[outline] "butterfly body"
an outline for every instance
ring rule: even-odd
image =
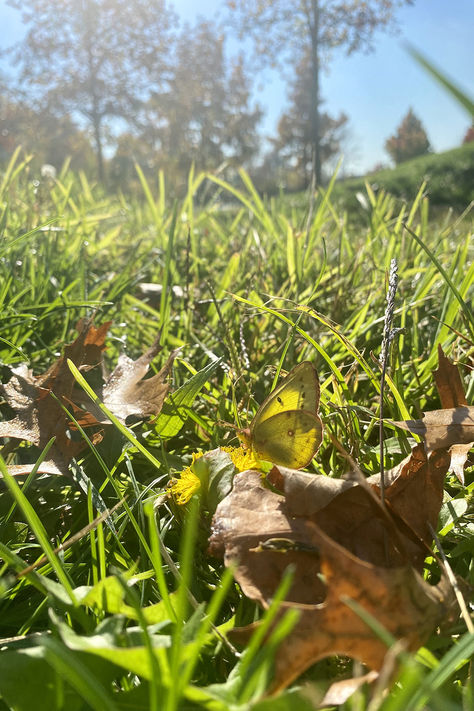
[[[307,360],[294,367],[288,374],[267,397],[258,410],[249,428],[240,431],[239,436],[247,446],[251,448],[258,458],[295,469],[299,469],[308,465],[319,447],[322,437],[322,423],[317,413],[319,404],[320,393],[318,377],[313,365]]]

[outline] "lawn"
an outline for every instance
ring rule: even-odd
[[[446,441],[431,454],[446,465],[435,486],[440,505],[433,504],[431,484],[417,490],[413,525],[403,523],[387,488],[388,512],[359,480],[395,469],[410,456],[421,437],[394,424],[449,407],[447,396],[471,403],[474,389],[474,261],[467,201],[450,209],[433,209],[423,187],[403,203],[382,189],[362,188],[364,209],[355,214],[333,194],[334,182],[312,200],[261,199],[243,172],[232,186],[212,176],[190,174],[188,194],[178,202],[167,194],[164,175],[152,186],[140,173],[142,199],[110,196],[66,167],[56,180],[39,178],[18,153],[4,172],[0,185],[1,319],[3,482],[0,488],[1,621],[0,708],[24,711],[60,709],[314,709],[334,682],[357,677],[353,695],[325,697],[324,708],[384,710],[474,708],[472,603],[474,534],[472,452],[464,469],[464,483],[450,470]],[[323,428],[321,444],[303,473],[247,472],[232,447],[240,447],[234,426],[246,428],[278,379],[305,360],[318,371],[319,389],[306,367],[299,390],[319,412]],[[354,658],[338,637],[325,655],[303,649],[295,635],[303,601],[310,606],[312,593],[297,576],[306,565],[327,592],[313,600],[322,604],[328,591],[371,640]],[[331,526],[356,508],[352,499],[318,521],[323,533],[307,522],[305,510],[328,483],[342,497],[350,474],[371,514],[363,524],[364,561],[347,552]],[[280,476],[292,487],[311,480],[291,519],[314,531],[314,546],[274,533],[261,543],[256,530],[267,525],[265,507],[282,501]],[[268,575],[241,569],[249,550],[282,572],[272,587]],[[229,567],[208,548],[213,526],[222,529]],[[395,261],[398,275],[391,325],[386,318],[388,280]],[[380,358],[384,326],[391,331],[383,387]],[[436,368],[455,381],[448,396],[435,383]],[[290,433],[276,419],[274,428],[286,451],[292,452]],[[418,534],[429,518],[438,534],[433,548],[431,533]],[[366,602],[378,584],[384,585],[379,605]],[[284,669],[298,653],[304,658],[293,675]],[[293,398],[291,374],[278,395]],[[261,410],[253,424],[254,439],[263,419]],[[248,508],[241,521],[236,511],[245,499]],[[242,548],[249,531],[258,538]],[[405,554],[401,538],[417,552]],[[458,582],[446,572],[443,554]],[[251,638],[247,625],[260,622]],[[377,565],[368,555],[377,546]],[[389,626],[396,617],[400,636]],[[357,579],[351,594],[343,586]],[[398,598],[390,585],[398,578]]]

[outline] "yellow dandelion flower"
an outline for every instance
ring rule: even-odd
[[[202,452],[192,453],[192,461],[191,465],[185,468],[180,474],[180,478],[173,478],[169,484],[168,491],[178,505],[185,505],[199,489],[201,486],[201,482],[198,476],[194,473],[193,468],[195,462],[203,456]]]
[[[221,447],[222,450],[228,453],[231,458],[234,465],[239,472],[245,471],[251,469],[262,470],[262,462],[256,458],[251,449],[241,447],[235,448],[236,447]]]

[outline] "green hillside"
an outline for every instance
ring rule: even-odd
[[[419,157],[403,163],[395,168],[378,171],[359,178],[353,178],[339,181],[334,190],[334,197],[343,201],[349,206],[356,206],[358,202],[356,196],[359,191],[365,193],[365,184],[367,180],[374,190],[383,189],[396,197],[406,200],[412,200],[418,192],[422,183],[426,182],[426,192],[432,205],[441,205],[464,208],[474,199],[474,141],[460,147],[446,152]]]

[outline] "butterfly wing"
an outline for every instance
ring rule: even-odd
[[[304,361],[293,368],[288,374],[266,398],[257,412],[251,426],[251,431],[257,425],[276,414],[291,410],[304,410],[316,414],[319,406],[320,392],[318,376],[312,362]]]
[[[288,410],[274,414],[256,424],[252,432],[252,448],[258,457],[290,468],[299,469],[308,465],[319,447],[322,439],[322,424],[320,418],[311,412],[304,410]]]

